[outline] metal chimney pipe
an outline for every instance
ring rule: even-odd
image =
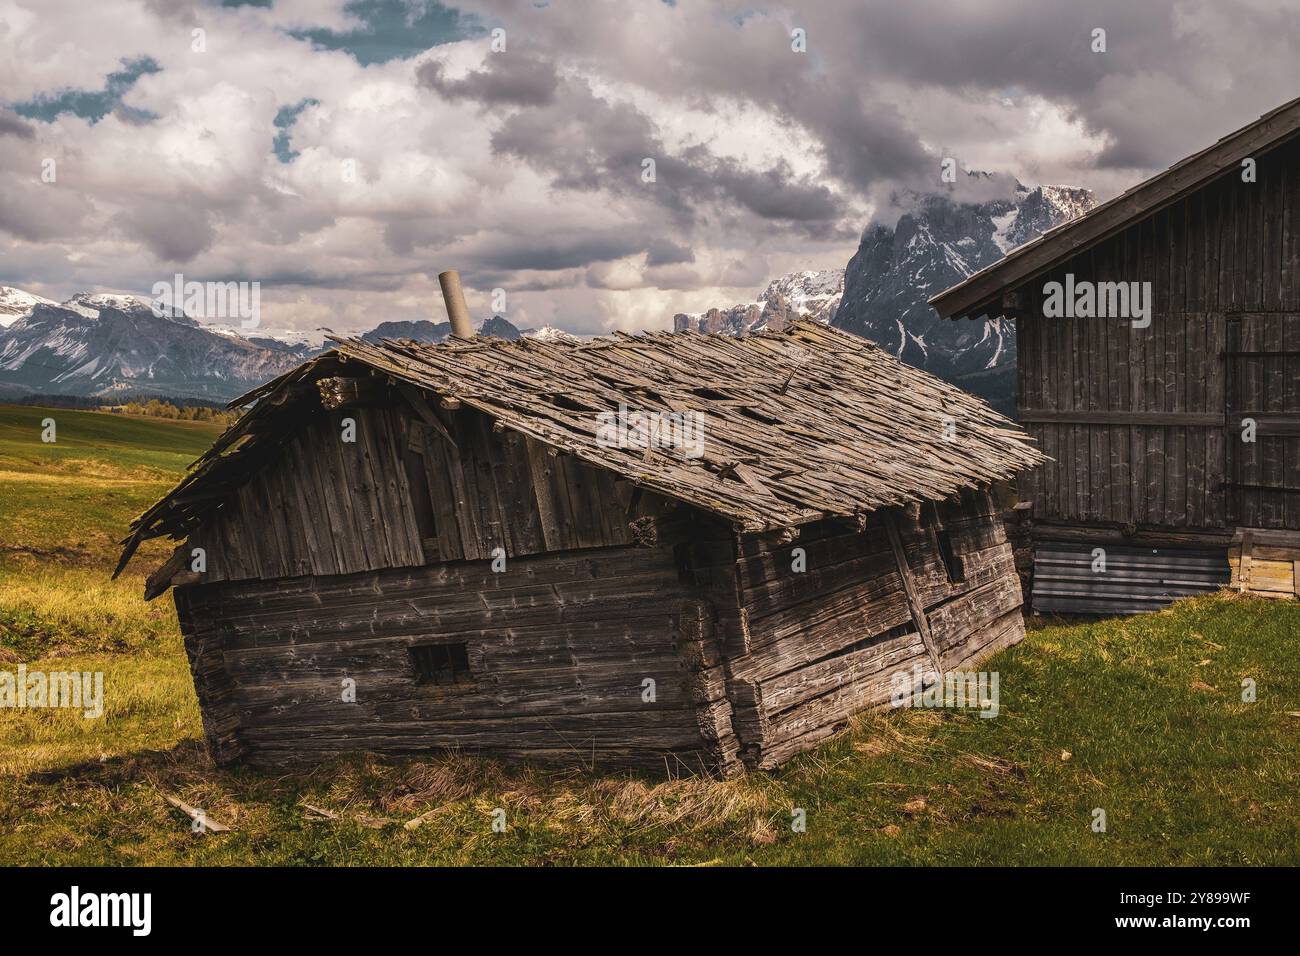
[[[453,269],[440,273],[438,277],[453,335],[459,338],[468,339],[475,337],[471,323],[458,272]]]

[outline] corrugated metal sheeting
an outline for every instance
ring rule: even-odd
[[[1230,583],[1230,571],[1226,548],[1197,549],[1187,548],[1155,548],[1073,542],[1038,541],[1035,550],[1032,606],[1035,611],[1089,614],[1125,614],[1158,610],[1175,600],[1216,591]],[[1098,547],[1104,550],[1104,565],[1093,553]]]

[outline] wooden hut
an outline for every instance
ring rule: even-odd
[[[454,339],[442,345],[348,340],[232,404],[251,406],[175,488],[134,522],[118,571],[143,539],[166,535],[182,543],[146,585],[150,598],[172,586],[210,750],[217,762],[293,763],[349,750],[407,753],[444,748],[545,762],[732,772],[742,765],[770,768],[833,733],[855,711],[889,702],[892,673],[959,669],[1023,637],[1020,584],[988,487],[1041,459],[1021,432],[978,400],[852,336],[808,321],[741,339],[691,333],[622,335],[581,343]],[[704,440],[697,449],[601,439],[601,415],[701,414]]]
[[[1024,477],[1021,494],[1033,504],[1034,609],[1112,613],[1158,608],[1174,598],[1227,585],[1272,596],[1294,596],[1300,588],[1300,100],[1294,100],[1086,214],[1049,232],[930,301],[944,319],[1014,316],[1018,333],[1018,417],[1050,460]],[[1150,322],[1127,315],[1059,317],[1053,297],[1068,285],[1079,290],[1091,284],[1099,299],[1127,289],[1151,292]]]

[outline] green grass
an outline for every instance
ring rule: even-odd
[[[127,523],[166,491],[220,433],[219,427],[205,423],[167,421],[74,410],[0,405],[0,554],[23,554],[60,559],[74,558],[99,566],[126,532]],[[43,419],[55,419],[56,442],[42,442]]]
[[[732,781],[651,779],[581,770],[544,772],[455,755],[392,762],[359,755],[296,774],[213,769],[202,748],[199,715],[170,601],[142,602],[140,571],[109,583],[116,544],[129,520],[171,483],[214,436],[211,426],[0,406],[0,669],[103,670],[107,712],[93,722],[63,710],[0,711],[0,863],[101,864],[1084,864],[1294,864],[1300,861],[1300,815],[1293,796],[1300,745],[1300,605],[1224,596],[1188,601],[1146,617],[1036,625],[1026,641],[985,665],[1000,674],[1001,710],[997,718],[923,710],[865,716],[845,733],[773,774],[751,774]],[[230,833],[197,835],[165,795],[205,808]],[[59,447],[41,446],[39,422],[48,413],[59,422]],[[791,832],[791,810],[806,810],[807,832]],[[1257,702],[1241,702],[1241,680],[1257,682]],[[1092,832],[1093,808],[1106,810],[1107,831]],[[495,809],[505,810],[506,832],[492,832]],[[433,811],[417,829],[400,824]],[[336,815],[322,819],[306,803]]]

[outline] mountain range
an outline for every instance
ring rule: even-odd
[[[14,398],[36,393],[102,397],[150,395],[224,402],[290,369],[325,348],[324,334],[278,333],[205,324],[177,310],[160,316],[144,298],[119,293],[80,293],[60,303],[12,287],[0,286],[0,396]],[[439,343],[451,333],[449,324],[424,321],[388,321],[361,335],[364,339],[403,338]],[[545,340],[569,335],[553,328],[520,330],[502,316],[492,316],[479,329],[480,334],[510,339],[535,336]]]
[[[790,273],[772,281],[753,303],[743,303],[727,308],[712,308],[700,313],[679,313],[673,316],[674,331],[692,330],[709,333],[739,334],[762,330],[778,331],[797,318],[810,317],[823,322],[831,322],[835,316],[844,290],[845,269]]]
[[[900,358],[985,399],[1005,414],[1015,412],[1015,323],[1000,318],[981,322],[941,320],[926,299],[1001,259],[1008,251],[1091,209],[1096,204],[1090,190],[1065,186],[1017,187],[1013,197],[977,204],[958,204],[941,195],[917,196],[892,229],[879,224],[864,231],[858,250],[847,266],[842,301],[832,321],[835,326],[873,340]]]
[[[1007,251],[1093,208],[1092,193],[1076,186],[1018,186],[1011,197],[976,204],[955,202],[945,195],[912,195],[902,200],[903,211],[892,228],[879,224],[867,228],[847,268],[796,272],[775,279],[751,302],[673,316],[674,329],[726,334],[782,329],[795,318],[809,317],[869,338],[903,359],[980,396],[1004,412],[1015,411],[1015,326],[1000,319],[979,323],[942,321],[926,303],[927,298],[1000,259]],[[324,329],[312,333],[247,330],[201,322],[179,310],[159,316],[144,298],[118,293],[80,293],[61,303],[11,287],[0,286],[0,398],[43,393],[108,398],[140,394],[224,402],[290,369],[325,348]],[[396,337],[437,344],[450,335],[450,324],[419,320],[388,320],[359,336],[369,342]],[[501,316],[489,317],[479,333],[502,338],[576,339],[555,328],[520,329]]]
[[[864,231],[858,249],[844,270],[796,272],[772,281],[755,302],[674,315],[674,328],[731,334],[780,328],[795,317],[811,317],[873,340],[903,360],[980,396],[1005,413],[1015,412],[1015,324],[999,319],[979,323],[941,321],[926,299],[1000,259],[1010,250],[1088,211],[1096,204],[1089,189],[1066,186],[1039,186],[1031,188],[1018,184],[1012,196],[981,203],[956,203],[944,194],[910,195],[901,200],[905,209],[892,228],[877,224]]]

